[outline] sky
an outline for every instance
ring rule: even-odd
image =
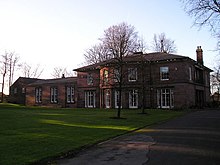
[[[217,58],[218,53],[213,51],[216,47],[217,40],[212,36],[208,27],[200,28],[193,26],[194,17],[192,18],[185,13],[183,5],[179,0],[158,0],[154,1],[148,0],[0,0],[0,54],[4,54],[5,51],[14,52],[20,57],[20,62],[25,62],[34,67],[38,65],[44,70],[40,78],[52,78],[52,73],[55,67],[63,67],[70,71],[79,67],[85,62],[84,57],[85,50],[98,43],[99,38],[103,36],[104,30],[111,26],[124,22],[134,26],[139,35],[143,37],[149,47],[155,34],[165,33],[167,38],[174,40],[177,47],[177,54],[187,56],[195,60],[196,58],[196,46],[202,46],[203,52],[204,64],[212,69]],[[16,77],[23,76],[22,73],[17,72]]]

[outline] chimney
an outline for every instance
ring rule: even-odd
[[[197,46],[196,52],[197,58],[197,62],[203,65],[203,51],[201,47],[202,46]]]

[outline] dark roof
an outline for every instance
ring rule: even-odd
[[[54,84],[65,83],[69,83],[73,82],[77,80],[77,77],[65,77],[67,78],[63,78],[51,79],[42,79],[34,82],[28,85],[32,86],[30,85],[35,85],[50,84]]]
[[[143,60],[142,57],[144,58],[144,61],[151,62],[160,61],[164,61],[178,59],[189,59],[189,57],[178,55],[171,54],[160,52],[154,52],[156,53],[151,53],[140,55],[142,54],[128,56],[124,58],[125,63],[127,61],[141,61]]]
[[[40,80],[42,79],[34,78],[20,77],[12,84],[12,86],[19,82],[20,83],[23,85],[27,85],[36,81]]]
[[[186,59],[191,59],[188,57],[179,55],[171,54],[160,52],[157,52],[153,53],[139,54],[135,53],[134,55],[127,56],[123,58],[123,61],[126,62],[136,62],[141,61],[143,60],[142,56],[143,58],[144,56],[144,61],[149,62],[167,61],[168,60]],[[105,64],[115,63],[116,59],[114,58],[99,63],[93,64],[79,68],[73,70],[76,71],[86,71],[90,70],[99,69],[101,65],[102,66],[107,65]]]

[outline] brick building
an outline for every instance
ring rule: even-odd
[[[77,98],[75,92],[75,91],[77,87],[76,81],[76,77],[66,77],[68,78],[62,77],[64,78],[52,79],[48,79],[35,81],[34,83],[29,84],[26,88],[26,105],[31,106],[40,106],[57,107],[61,107],[65,108],[68,107],[75,108],[76,106]]]
[[[26,94],[26,89],[27,85],[39,80],[41,79],[33,78],[19,77],[10,87],[9,100],[8,100],[10,103],[21,104],[25,105],[26,97],[25,92]]]
[[[121,108],[139,108],[143,106],[151,108],[180,108],[203,107],[210,101],[210,72],[213,71],[203,65],[203,52],[200,45],[196,49],[197,61],[185,56],[183,56],[165,53],[150,53],[148,54],[136,53],[131,56],[125,57],[123,59],[123,68],[120,74],[123,74],[122,92],[121,98],[122,100]],[[117,60],[112,59],[103,62],[75,69],[77,72],[77,91],[78,97],[77,107],[86,107],[91,108],[95,107],[100,108],[118,108],[119,92],[119,85],[117,78],[117,74],[119,74]]]
[[[203,52],[200,46],[198,46],[196,52],[197,59],[196,61],[188,57],[161,52],[144,54],[140,52],[123,58],[120,64],[117,59],[112,59],[102,62],[96,64],[90,65],[75,69],[77,72],[77,77],[72,77],[53,79],[38,79],[20,78],[10,87],[10,94],[11,102],[33,106],[66,107],[77,108],[117,108],[119,105],[120,90],[121,92],[121,108],[164,108],[168,109],[177,108],[181,108],[204,107],[210,100],[210,72],[213,71],[203,65]]]

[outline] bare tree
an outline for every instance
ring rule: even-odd
[[[85,59],[87,64],[93,64],[101,62],[107,60],[114,57],[111,57],[111,54],[108,54],[108,49],[106,49],[102,44],[98,44],[93,46],[89,49],[87,49],[85,55],[84,53],[84,57]]]
[[[1,95],[2,93],[1,98],[2,103],[4,99],[4,93],[5,81],[6,75],[8,71],[8,57],[9,59],[8,55],[9,56],[7,52],[6,51],[4,55],[2,55],[1,63],[1,67],[2,81],[2,89],[1,93],[2,91]]]
[[[8,77],[9,81],[9,87],[12,85],[14,74],[19,58],[20,57],[16,55],[15,52],[11,52],[10,54],[9,52],[8,59],[8,65],[9,69],[8,67],[9,71],[9,79]]]
[[[120,106],[122,101],[121,99],[123,86],[124,82],[125,72],[124,65],[125,65],[124,61],[124,57],[131,55],[135,52],[139,51],[142,47],[140,40],[141,40],[138,34],[135,30],[134,26],[129,25],[126,23],[121,23],[117,25],[114,25],[110,27],[104,31],[104,35],[100,40],[104,43],[102,43],[105,48],[110,56],[111,57],[113,57],[112,62],[113,70],[117,72],[113,72],[113,77],[118,79],[117,82],[117,89],[119,93],[119,103],[118,101],[119,106],[118,107],[117,118],[121,118],[121,106]]]
[[[178,52],[177,51],[177,48],[175,44],[174,40],[172,40],[166,37],[165,33],[163,33],[156,35],[155,33],[154,35],[152,45],[152,50],[158,52],[174,53]]]
[[[208,26],[211,30],[215,37],[219,38],[218,39],[218,45],[217,49],[220,50],[220,1],[218,0],[181,0],[183,3],[185,7],[185,10],[189,15],[190,16],[195,18],[194,23],[194,25],[198,25],[199,27]]]
[[[39,78],[43,72],[43,69],[41,69],[39,64],[35,67],[34,67],[30,65],[25,62],[21,65],[21,66],[24,77],[33,78]]]
[[[130,55],[132,55],[134,51],[135,52],[145,51],[146,45],[143,38],[139,37],[137,32],[135,30],[134,26],[128,25],[129,24],[123,22],[117,25],[114,25],[110,27],[104,31],[104,36],[99,39],[100,43],[91,47],[91,48],[87,49],[85,55],[84,53],[84,57],[85,59],[87,64],[93,64],[114,58],[118,58],[120,56],[124,57]]]
[[[219,66],[214,68],[214,72],[212,73],[210,77],[210,81],[211,91],[213,95],[217,92],[218,93],[218,97],[217,99],[219,102],[219,96],[220,92],[219,94],[220,86],[220,64]],[[213,100],[214,102],[214,98],[213,96]]]
[[[64,76],[65,78],[65,76],[69,77],[73,77],[74,75],[73,71],[67,71],[67,69],[63,67],[55,67],[52,74],[51,75],[55,78],[60,78]]]

